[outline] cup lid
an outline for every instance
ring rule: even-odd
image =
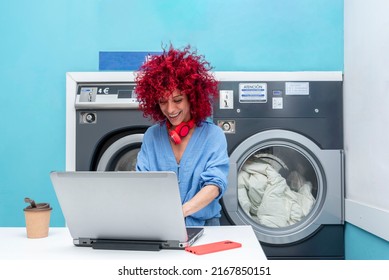
[[[30,199],[31,198],[25,198],[24,201],[28,203],[30,203],[30,205],[24,208],[24,211],[45,211],[52,210],[49,203],[35,203],[35,201]]]

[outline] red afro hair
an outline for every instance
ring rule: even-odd
[[[190,105],[191,116],[197,125],[212,114],[212,103],[218,95],[218,91],[217,87],[218,83],[210,72],[212,68],[202,55],[197,55],[197,51],[191,51],[190,46],[185,47],[183,50],[174,49],[172,45],[167,52],[166,50],[160,55],[154,56],[140,67],[139,71],[136,74],[135,82],[137,83],[135,91],[142,111],[145,117],[149,117],[157,122],[161,122],[166,119],[159,106],[159,100],[167,97],[176,89],[187,95]]]

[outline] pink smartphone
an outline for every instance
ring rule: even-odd
[[[187,247],[184,249],[188,252],[198,255],[206,254],[216,252],[227,250],[235,248],[238,248],[242,246],[241,243],[236,242],[228,240],[224,240],[226,241],[215,242],[196,246]]]

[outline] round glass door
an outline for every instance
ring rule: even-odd
[[[138,153],[142,144],[143,134],[131,134],[124,137],[120,138],[111,144],[103,153],[97,165],[97,171],[135,171],[136,167],[136,162]]]
[[[308,138],[300,134],[284,130],[268,130],[252,136],[241,143],[230,155],[230,166],[229,185],[223,199],[223,205],[230,221],[237,225],[251,225],[259,240],[271,244],[282,244],[294,242],[308,236],[320,227],[322,222],[328,215],[323,213],[323,206],[325,202],[327,191],[326,169],[331,172],[333,163],[328,151],[322,150]]]
[[[300,222],[306,218],[312,210],[316,202],[318,191],[318,177],[314,167],[306,156],[291,146],[278,144],[268,145],[259,148],[246,158],[242,159],[238,173],[238,199],[240,208],[243,210],[244,214],[256,224],[269,228],[279,228],[288,227]]]

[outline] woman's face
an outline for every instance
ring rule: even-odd
[[[178,125],[182,122],[187,122],[191,119],[190,110],[190,104],[188,100],[187,95],[176,89],[172,94],[165,98],[159,101],[159,105],[162,112],[167,118],[173,127]]]

